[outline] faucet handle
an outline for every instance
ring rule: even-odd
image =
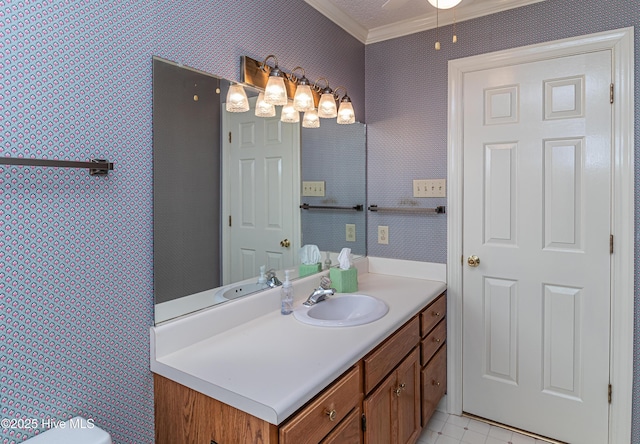
[[[321,279],[320,283],[320,287],[323,289],[330,289],[332,284],[331,279],[327,276],[323,276]]]

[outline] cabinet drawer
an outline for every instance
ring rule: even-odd
[[[362,413],[360,408],[358,407],[351,412],[325,439],[321,441],[321,444],[343,444],[347,443],[352,444],[357,444],[362,442]]]
[[[368,393],[379,384],[418,343],[420,339],[418,318],[415,317],[366,357],[364,359],[365,393]]]
[[[446,317],[421,341],[421,362],[424,367],[437,351],[444,343],[446,339]]]
[[[439,350],[428,364],[421,372],[422,396],[422,426],[424,427],[432,415],[441,399],[446,392],[446,343]]]
[[[304,442],[320,442],[342,419],[346,417],[353,408],[360,404],[362,399],[361,386],[361,373],[359,365],[349,371],[338,380],[326,389],[314,400],[291,418],[281,427],[279,432],[281,444],[296,444]]]
[[[421,313],[421,336],[424,337],[445,317],[446,313],[446,292],[440,296]]]

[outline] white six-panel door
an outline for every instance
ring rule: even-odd
[[[464,73],[464,160],[463,247],[465,264],[470,256],[478,256],[480,263],[475,267],[465,265],[463,275],[463,411],[570,443],[606,443],[608,438],[608,404],[610,321],[610,287],[611,111],[609,88],[611,81],[611,51],[603,51],[474,72]]]

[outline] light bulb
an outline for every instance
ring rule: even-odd
[[[355,123],[355,115],[353,107],[351,102],[347,96],[347,100],[343,99],[340,103],[340,106],[338,111],[337,120],[337,124],[351,124]]]
[[[244,112],[249,111],[250,108],[247,96],[242,85],[238,84],[232,84],[229,88],[227,96],[226,105],[226,110],[229,112]]]
[[[287,104],[283,106],[281,113],[281,122],[288,123],[299,123],[299,112],[295,109],[293,105],[293,101],[289,101]]]
[[[294,107],[298,111],[304,112],[310,110],[314,108],[314,100],[310,86],[306,84],[299,84],[296,89],[293,102]]]
[[[337,115],[337,109],[335,101],[333,94],[329,92],[324,92],[321,96],[318,106],[318,116],[322,118],[335,118]]]
[[[320,126],[320,122],[317,111],[314,109],[307,111],[304,114],[302,126],[306,128],[317,128]]]
[[[286,105],[288,99],[283,77],[278,76],[270,75],[268,79],[264,94],[265,100],[268,104],[275,105]]]
[[[276,113],[274,105],[269,104],[264,101],[264,93],[260,92],[256,101],[255,114],[258,117],[273,117]]]

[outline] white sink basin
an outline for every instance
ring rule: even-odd
[[[226,289],[222,292],[221,296],[225,299],[229,300],[241,297],[268,288],[266,284],[252,283],[247,283],[245,284],[239,284]]]
[[[366,324],[382,318],[387,313],[389,309],[385,302],[371,296],[360,294],[337,294],[339,295],[329,296],[326,300],[309,307],[302,305],[294,310],[294,317],[301,322],[312,325],[330,327],[354,326]]]

